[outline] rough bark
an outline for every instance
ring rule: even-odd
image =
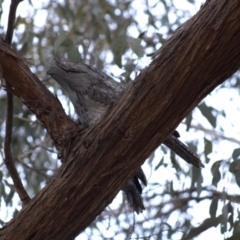
[[[58,101],[45,88],[29,70],[20,58],[2,44],[0,46],[0,61],[2,75],[13,87],[12,91],[20,97],[36,114],[48,131],[65,160],[58,172],[18,215],[0,231],[0,239],[14,240],[20,237],[24,240],[53,239],[69,239],[85,229],[110,202],[119,190],[141,165],[148,156],[175,128],[184,117],[211,91],[234,73],[240,67],[240,50],[239,46],[240,38],[240,2],[236,0],[212,0],[203,5],[198,13],[179,28],[169,41],[154,55],[154,59],[150,66],[141,72],[134,83],[124,92],[120,99],[109,108],[105,116],[94,125],[85,131],[83,131],[65,115]]]

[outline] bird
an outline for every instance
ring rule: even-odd
[[[80,124],[84,129],[87,128],[96,122],[106,111],[111,102],[116,101],[127,87],[127,85],[116,81],[110,76],[98,69],[87,64],[79,62],[71,62],[64,59],[53,59],[47,73],[49,75],[64,89],[75,109]],[[147,180],[142,168],[139,168],[133,177],[127,181],[127,183],[120,189],[125,193],[128,203],[135,213],[140,213],[145,209],[142,196],[143,186],[147,186]],[[166,138],[163,142],[170,149],[187,162],[199,168],[204,166],[198,156],[193,152],[183,143],[179,139],[179,134],[176,130]]]

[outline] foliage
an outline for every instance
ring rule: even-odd
[[[239,197],[231,194],[233,188],[238,193],[240,187],[239,156],[239,140],[225,136],[229,119],[224,108],[219,109],[210,98],[219,98],[217,94],[223,90],[231,97],[232,92],[236,92],[240,82],[237,73],[195,109],[183,122],[180,127],[180,135],[187,130],[186,138],[189,142],[189,146],[205,160],[206,169],[201,171],[185,164],[166,148],[160,147],[150,156],[144,167],[149,177],[149,184],[144,193],[146,209],[143,214],[135,216],[120,193],[113,203],[81,234],[81,239],[87,236],[96,239],[115,238],[126,239],[130,238],[159,239],[191,239],[212,226],[220,226],[218,231],[224,234],[234,234],[231,239],[239,233],[239,213],[238,206],[232,202],[239,202]],[[142,68],[152,60],[147,55],[158,49],[177,27],[192,15],[188,8],[194,8],[196,1],[186,1],[186,10],[180,9],[171,0],[151,1],[128,1],[124,0],[42,1],[30,1],[21,2],[19,9],[28,8],[25,12],[19,11],[17,18],[13,42],[13,46],[21,56],[31,59],[32,63],[31,69],[61,100],[67,112],[74,117],[71,105],[57,84],[48,77],[46,73],[51,57],[65,57],[72,61],[83,61],[102,69],[116,78],[127,83],[135,78]],[[18,99],[14,97],[14,122],[12,147],[15,163],[25,187],[30,196],[34,196],[54,173],[60,164],[58,154],[45,130],[38,122],[34,114]],[[0,185],[1,208],[6,212],[6,216],[1,219],[2,224],[20,210],[20,204],[7,170],[4,166],[0,171]],[[0,91],[1,110],[0,115],[0,142],[2,147],[5,135],[6,97],[3,87]],[[1,8],[0,15],[2,24],[0,28],[1,36],[5,35],[8,3],[1,1]],[[229,149],[222,158],[215,153],[226,142]],[[3,161],[4,153],[2,148],[0,154]],[[204,230],[198,231],[201,226],[207,226]],[[205,210],[200,213],[199,208]]]

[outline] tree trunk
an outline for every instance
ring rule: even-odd
[[[0,46],[0,60],[2,76],[13,86],[12,92],[21,98],[26,105],[32,110],[47,129],[54,143],[60,152],[64,163],[56,174],[19,214],[0,231],[0,239],[16,240],[69,239],[85,229],[104,209],[112,200],[119,190],[141,165],[149,155],[176,127],[202,99],[216,87],[233,74],[240,67],[240,0],[212,0],[205,3],[197,14],[180,27],[167,43],[154,54],[154,59],[148,68],[144,70],[122,95],[118,102],[111,105],[104,117],[99,120],[95,125],[83,131],[72,121],[65,114],[57,99],[48,91],[30,71],[19,57],[2,42]]]

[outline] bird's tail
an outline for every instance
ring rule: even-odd
[[[146,187],[147,183],[146,177],[142,169],[140,168],[137,173],[133,178],[129,180],[122,190],[123,190],[126,196],[128,202],[132,209],[137,213],[138,213],[142,212],[145,208],[143,202],[142,195],[141,197],[142,191],[142,187],[140,181],[141,181]]]
[[[184,160],[189,163],[199,168],[204,167],[204,166],[198,156],[192,151],[183,143],[174,135],[176,134],[170,134],[163,142],[163,144],[167,146],[169,148]]]
[[[141,197],[142,192],[142,188],[141,183],[143,183],[146,187],[147,183],[146,177],[141,167],[133,178],[129,180],[122,190],[123,190],[126,196],[127,200],[129,204],[136,213],[138,213],[142,212],[145,208],[143,202],[142,195]],[[178,155],[180,157],[187,162],[199,168],[204,166],[198,156],[193,152],[183,143],[178,139],[179,135],[179,134],[176,130],[174,133],[170,135],[164,140],[163,144],[165,145]]]

